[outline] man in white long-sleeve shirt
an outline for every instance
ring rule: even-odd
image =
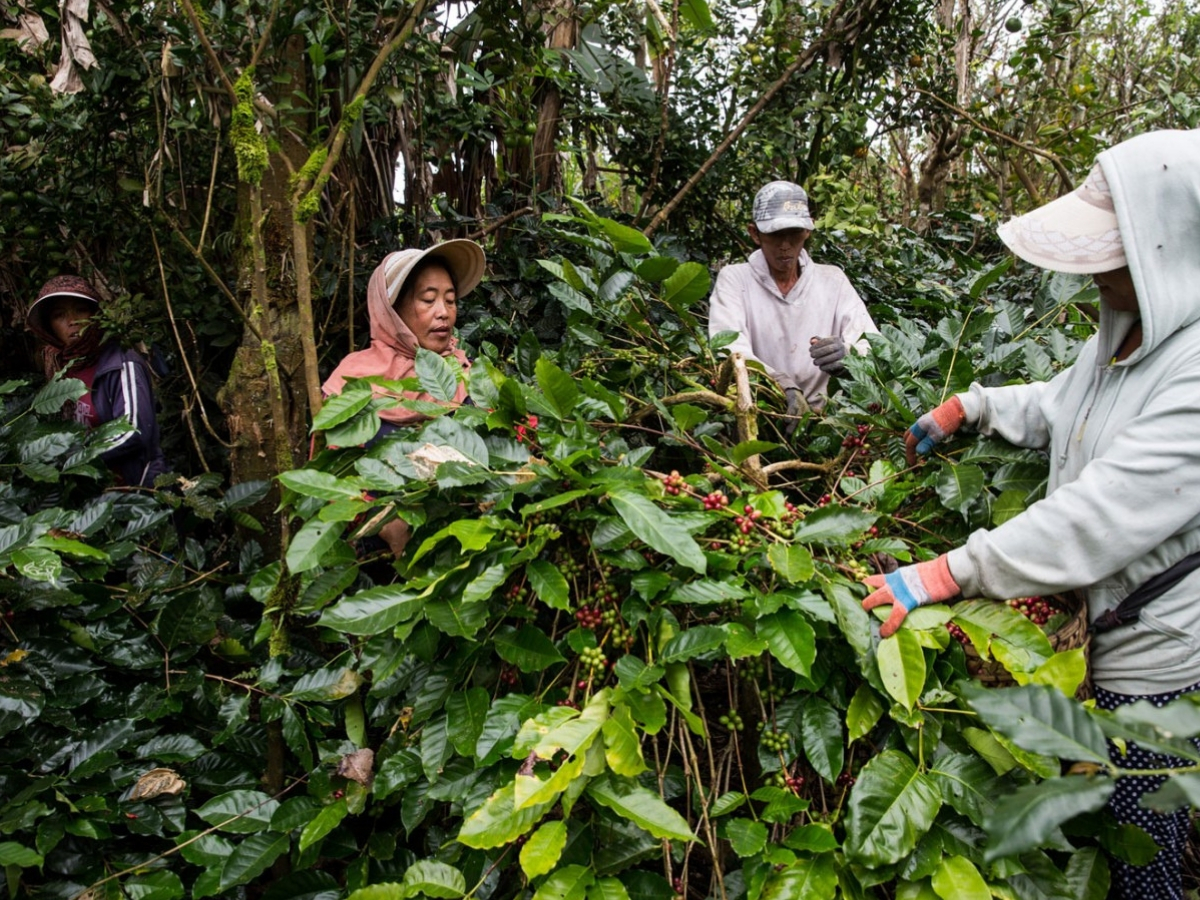
[[[801,394],[814,409],[824,405],[830,376],[843,371],[843,358],[850,347],[861,353],[869,349],[863,333],[878,331],[859,295],[840,267],[813,263],[804,246],[814,227],[804,189],[793,182],[773,181],[762,188],[755,197],[749,233],[758,248],[745,263],[727,265],[719,272],[710,300],[709,336],[732,330],[740,335],[727,349],[761,362],[787,394],[789,416],[797,415]],[[790,435],[796,421],[793,417],[786,432]]]

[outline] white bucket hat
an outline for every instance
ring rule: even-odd
[[[998,235],[1015,255],[1040,267],[1059,272],[1075,274],[1091,274],[1112,271],[1127,264],[1111,193],[1101,165],[1097,162],[1081,186],[1070,193],[1003,224],[998,229]]]
[[[453,239],[423,250],[406,250],[389,254],[384,261],[386,284],[389,303],[394,304],[402,292],[405,281],[417,263],[426,257],[434,257],[444,262],[454,282],[457,296],[462,298],[477,286],[482,279],[485,267],[485,254],[479,244],[467,239]]]

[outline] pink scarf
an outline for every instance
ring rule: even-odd
[[[416,337],[396,312],[387,291],[386,272],[388,261],[394,254],[389,254],[374,271],[369,282],[367,296],[371,341],[369,348],[347,355],[322,386],[324,395],[331,396],[341,392],[347,378],[377,376],[390,380],[397,380],[412,377],[415,372]],[[380,418],[393,423],[406,424],[427,418],[421,413],[400,407],[380,410]],[[374,385],[374,395],[380,397],[397,397],[438,402],[428,393],[406,391],[399,394]],[[465,369],[470,366],[464,353],[456,347],[456,340],[452,339],[450,346],[442,355],[455,357]],[[460,381],[451,405],[457,407],[468,397],[465,386]]]

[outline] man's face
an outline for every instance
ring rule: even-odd
[[[761,249],[771,272],[777,277],[788,277],[796,273],[800,254],[811,231],[800,228],[790,228],[772,232],[761,232],[755,225],[749,225],[749,232],[752,238]]]

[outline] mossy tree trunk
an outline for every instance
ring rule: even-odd
[[[312,228],[294,228],[290,176],[303,166],[310,153],[296,135],[305,133],[293,123],[276,129],[277,141],[262,141],[263,164],[256,176],[240,172],[238,231],[240,237],[237,285],[238,298],[247,315],[242,340],[228,377],[218,398],[226,418],[231,441],[230,466],[232,483],[272,478],[305,459],[308,405],[306,393],[301,317],[298,309],[295,259],[310,257],[309,246],[297,253],[297,238],[311,244]],[[266,529],[264,541],[270,553],[286,545],[285,524],[273,518],[278,499],[274,489],[255,512]],[[303,41],[296,35],[284,47],[293,81],[283,87],[287,92],[304,90]],[[236,118],[230,136],[242,162]]]

